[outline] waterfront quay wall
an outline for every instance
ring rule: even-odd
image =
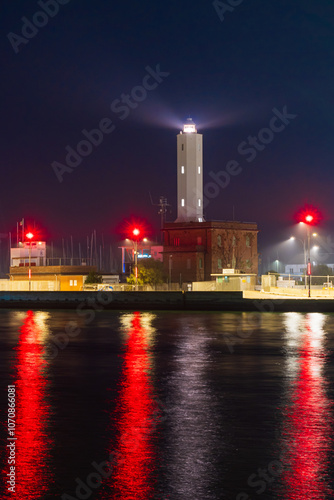
[[[73,292],[32,292],[0,292],[0,308],[31,309],[88,309],[93,308],[97,310],[176,310],[203,311],[243,311],[266,312],[334,312],[334,299],[328,299],[244,299],[242,292],[159,292],[109,292],[105,291]]]

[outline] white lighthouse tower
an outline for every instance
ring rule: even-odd
[[[176,222],[203,222],[203,158],[202,135],[197,133],[196,126],[190,117],[188,118],[183,130],[177,136],[177,218]]]

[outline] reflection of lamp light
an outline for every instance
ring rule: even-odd
[[[327,363],[327,353],[324,345],[326,334],[324,327],[326,317],[322,314],[313,313],[305,316],[295,313],[286,313],[285,330],[287,359],[294,363],[292,372],[287,364],[288,373],[286,378],[289,397],[283,412],[284,417],[282,445],[285,449],[284,463],[286,467],[282,475],[282,483],[285,490],[284,498],[292,498],[296,500],[328,498],[333,498],[328,478],[328,472],[331,449],[331,442],[330,438],[332,422],[331,402],[326,393],[327,382],[325,376],[325,367]]]
[[[116,427],[118,432],[117,453],[122,459],[118,461],[113,472],[117,498],[136,498],[141,499],[154,497],[150,474],[154,465],[154,452],[152,435],[156,421],[156,414],[159,410],[153,398],[153,392],[150,368],[150,352],[148,348],[147,333],[142,321],[142,315],[139,311],[130,315],[126,315],[123,321],[123,325],[129,325],[126,334],[123,369],[117,405],[119,409]]]
[[[16,432],[18,447],[16,451],[16,465],[21,474],[16,486],[15,498],[47,498],[50,485],[52,480],[50,466],[50,449],[52,445],[52,440],[48,430],[50,411],[50,407],[47,401],[47,383],[46,374],[48,366],[47,358],[44,354],[43,344],[45,339],[45,323],[49,315],[45,313],[28,311],[25,315],[24,323],[21,329],[17,351],[17,360],[16,369],[18,375],[16,381]]]

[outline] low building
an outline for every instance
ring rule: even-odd
[[[187,283],[212,280],[214,274],[221,274],[223,269],[229,268],[233,269],[238,268],[242,274],[258,274],[258,260],[257,239],[258,229],[256,223],[250,223],[231,221],[209,221],[195,222],[180,222],[166,223],[163,228],[164,241],[163,256],[164,269],[171,282]]]
[[[15,288],[14,282],[20,282],[20,286],[16,288],[22,290],[29,290],[29,281],[30,283],[30,290],[69,291],[81,291],[87,276],[91,271],[96,272],[96,266],[35,266],[31,267],[31,278],[29,278],[29,268],[25,266],[12,266],[10,269],[10,280],[13,284],[11,289]]]
[[[10,267],[22,267],[29,266],[29,261],[31,266],[46,266],[46,242],[40,241],[29,241],[27,242],[19,242],[16,246],[11,248],[10,253]]]

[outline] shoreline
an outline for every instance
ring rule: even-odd
[[[285,296],[275,296],[258,292],[253,293],[251,297],[243,297],[243,292],[129,292],[0,292],[0,309],[86,309],[107,310],[143,310],[202,311],[269,312],[334,312],[334,300],[330,298],[293,298]]]

